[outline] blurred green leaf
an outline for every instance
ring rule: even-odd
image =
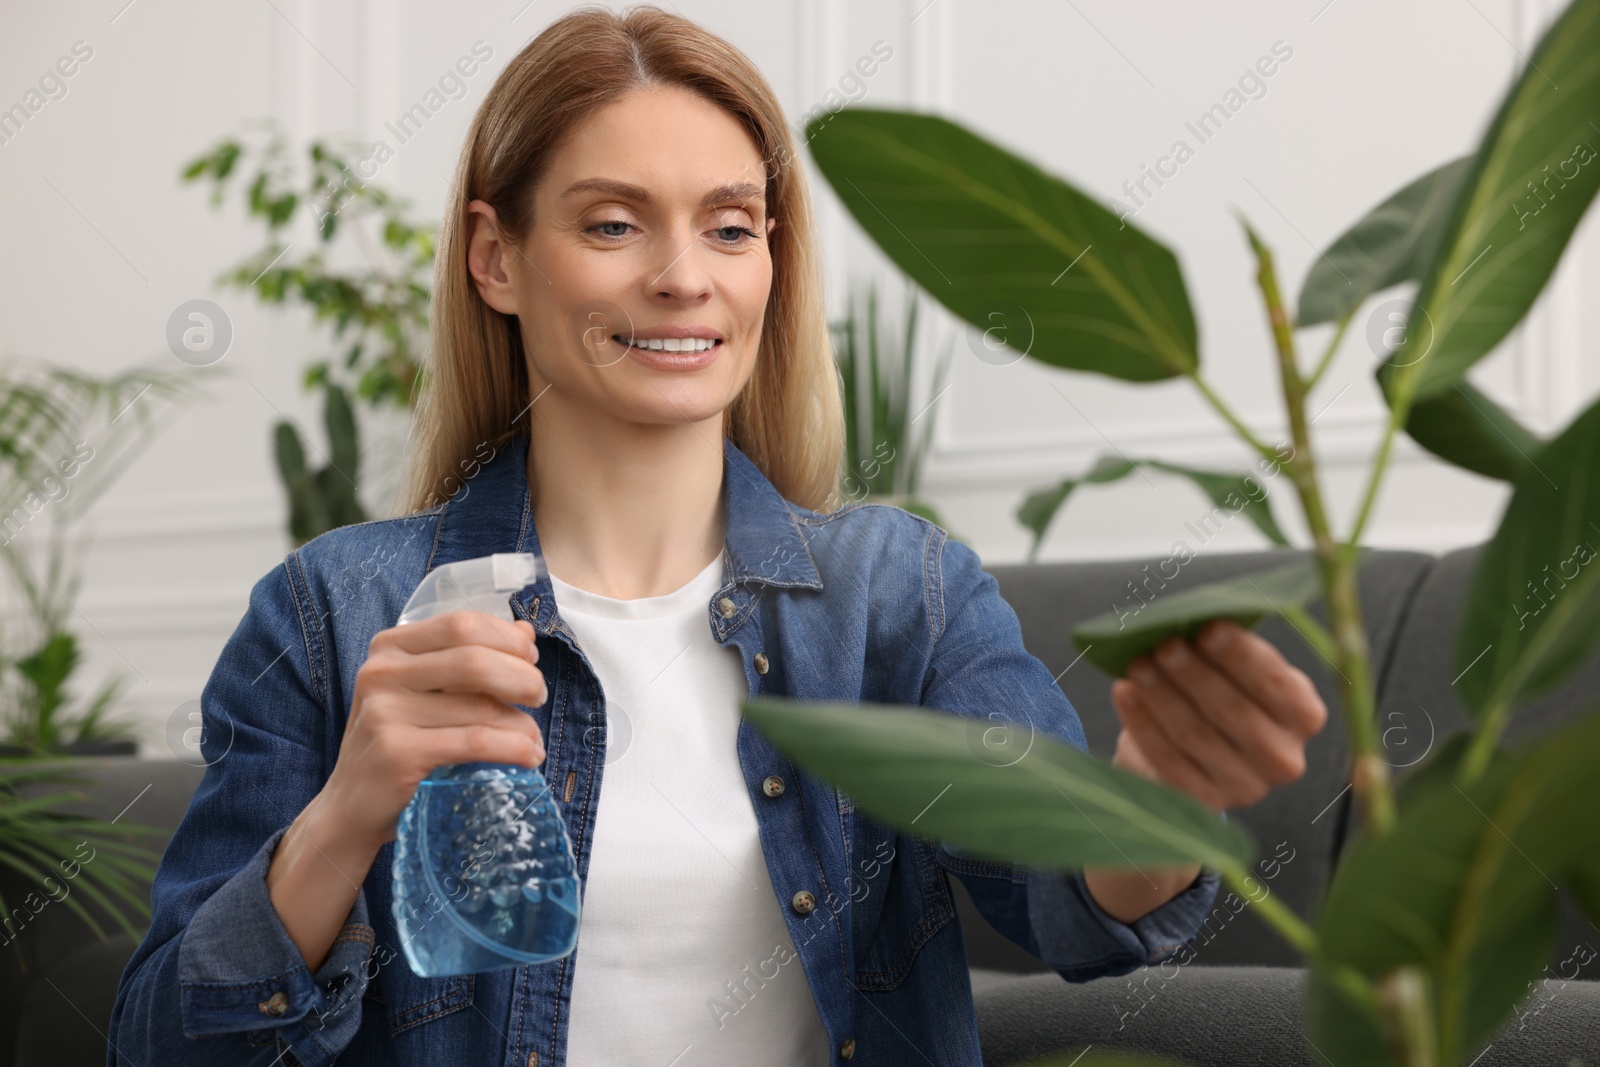
[[[807,143],[820,170],[855,219],[901,269],[961,319],[986,332],[984,336],[1054,366],[1102,373],[1128,381],[1160,380],[1195,370],[1199,362],[1195,322],[1176,257],[1168,248],[1072,185],[1040,169],[1037,165],[940,116],[846,106],[807,125]]]
[[[1416,280],[1428,265],[1448,210],[1473,157],[1467,156],[1450,162],[1418,178],[1386,199],[1340,236],[1314,262],[1303,283],[1297,300],[1296,327],[1304,327],[1337,320],[1357,309],[1369,296],[1407,281]]]
[[[1418,444],[1451,463],[1484,476],[1506,481],[1513,481],[1544,443],[1512,416],[1463,377],[1443,392],[1414,403],[1408,414],[1405,430]]]
[[[28,680],[34,691],[32,712],[40,723],[53,722],[56,711],[66,702],[66,683],[80,659],[75,636],[67,632],[57,632],[50,635],[44,645],[31,655],[17,661],[14,667]]]
[[[1443,787],[1456,777],[1463,758],[1473,739],[1472,731],[1462,730],[1445,739],[1418,765],[1395,784],[1395,796],[1398,807],[1404,810],[1435,789]]]
[[[1201,489],[1219,509],[1227,509],[1229,515],[1242,513],[1274,544],[1287,548],[1289,543],[1274,520],[1268,497],[1254,474],[1236,474],[1188,467],[1156,459],[1129,460],[1118,456],[1102,455],[1084,477],[1064,479],[1055,486],[1029,493],[1016,511],[1016,518],[1034,534],[1028,557],[1034,559],[1049,525],[1072,492],[1080,485],[1105,483],[1121,479],[1141,468],[1160,470],[1187,478]]]
[[[1451,207],[1473,158],[1468,156],[1431,171],[1386,200],[1342,236],[1314,264],[1301,290],[1298,326],[1311,325],[1352,314],[1369,295],[1403,282],[1420,280],[1430,264]],[[1453,464],[1497,480],[1510,480],[1539,446],[1539,440],[1463,376],[1448,390],[1412,403],[1404,430],[1420,445]]]
[[[1403,964],[1425,967],[1433,987],[1441,1063],[1452,1063],[1494,1032],[1525,993],[1554,948],[1558,927],[1556,882],[1600,851],[1600,774],[1600,715],[1590,711],[1530,748],[1505,755],[1466,788],[1440,774],[1427,783],[1424,794],[1404,809],[1390,834],[1358,840],[1341,861],[1317,924],[1326,957],[1375,978]]]
[[[1339,1067],[1394,1067],[1383,1027],[1371,1005],[1358,1002],[1329,975],[1326,968],[1313,961],[1306,969],[1305,1021],[1309,1041],[1322,1057],[1314,1062],[1335,1064]]]
[[[1170,593],[1154,593],[1152,602],[1141,601],[1129,611],[1114,610],[1082,621],[1070,633],[1085,658],[1113,677],[1123,677],[1133,660],[1152,651],[1175,635],[1193,640],[1207,621],[1223,617],[1249,629],[1265,616],[1297,612],[1321,592],[1320,576],[1314,561],[1307,560]]]
[[[1461,700],[1475,716],[1503,715],[1510,706],[1551,686],[1590,654],[1600,633],[1600,565],[1594,562],[1600,547],[1600,433],[1600,402],[1595,402],[1532,458],[1516,479],[1498,528],[1482,551],[1468,589],[1456,636],[1453,667]]]
[[[109,936],[94,915],[76,898],[79,891],[101,907],[111,920],[136,940],[143,931],[129,916],[149,919],[148,889],[161,854],[128,839],[140,836],[165,834],[161,828],[133,823],[114,823],[61,810],[62,804],[83,798],[81,789],[23,796],[22,787],[92,783],[86,772],[64,761],[0,759],[0,865],[9,867],[28,880],[43,902],[35,909],[27,905],[28,894],[20,901],[0,901],[0,922],[9,922],[13,930],[21,927],[46,907],[62,907],[76,915],[103,941]]]
[[[1250,861],[1253,846],[1239,827],[1224,822],[1186,795],[1033,730],[1031,723],[1009,723],[923,707],[798,701],[780,697],[756,697],[743,701],[743,711],[770,740],[809,770],[846,791],[857,806],[885,824],[947,842],[972,855],[1051,869],[1071,869],[1087,863],[1119,866],[1196,861],[1217,869],[1241,867]],[[996,757],[993,732],[1004,731],[1008,738],[1005,760]]]
[[[1378,378],[1387,397],[1404,384],[1419,400],[1438,395],[1458,381],[1519,322],[1540,293],[1600,184],[1597,88],[1600,84],[1600,0],[1574,0],[1545,32],[1490,125],[1463,178],[1422,281],[1409,322],[1406,341],[1379,367]]]

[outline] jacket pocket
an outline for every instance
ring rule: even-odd
[[[885,842],[895,849],[886,875],[862,880],[852,907],[865,918],[870,930],[856,930],[856,988],[864,990],[888,990],[896,988],[909,973],[922,946],[955,917],[947,877],[935,858],[935,846],[916,837],[887,831],[873,820],[858,819],[865,856],[882,855]]]
[[[389,1020],[391,1034],[396,1034],[468,1007],[473,1003],[475,974],[429,978],[418,977],[406,966],[404,958],[394,961],[399,965],[381,969],[378,978],[370,982],[363,999],[367,1006],[385,1012]]]

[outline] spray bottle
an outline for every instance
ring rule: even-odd
[[[422,782],[398,820],[393,867],[393,913],[404,952],[413,972],[422,977],[466,974],[547,961],[567,955],[575,947],[580,915],[580,887],[570,837],[541,770],[513,764],[476,761],[435,768]],[[533,553],[498,553],[443,565],[427,573],[406,604],[396,625],[404,625],[455,610],[474,610],[512,621],[509,596],[538,578],[543,562]]]

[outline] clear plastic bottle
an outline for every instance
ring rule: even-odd
[[[466,974],[552,960],[569,954],[576,945],[581,901],[575,859],[565,825],[541,770],[512,764],[477,761],[435,768],[421,783],[398,821],[393,867],[393,912],[404,953],[414,973],[422,977]],[[477,610],[511,621],[509,595],[538,578],[542,561],[533,553],[499,553],[444,565],[428,572],[405,606],[397,623],[403,625],[455,610]]]

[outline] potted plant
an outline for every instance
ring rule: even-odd
[[[1313,540],[1310,561],[1165,597],[1127,625],[1107,614],[1073,630],[1083,654],[1114,676],[1139,654],[1220,616],[1247,625],[1281,614],[1334,666],[1353,755],[1348,775],[1361,825],[1313,924],[1268,895],[1259,913],[1305,957],[1311,973],[1305,1011],[1312,1041],[1334,1063],[1443,1067],[1466,1063],[1523,999],[1553,947],[1555,906],[1562,892],[1600,923],[1600,709],[1588,709],[1532,744],[1507,748],[1501,736],[1515,710],[1587,659],[1600,636],[1600,568],[1585,568],[1600,541],[1600,402],[1542,441],[1472,385],[1466,375],[1529,311],[1600,186],[1600,0],[1573,0],[1546,30],[1470,157],[1449,162],[1396,191],[1325,250],[1289,308],[1266,242],[1241,218],[1264,304],[1291,439],[1274,448],[1233,412],[1203,376],[1198,333],[1177,257],[1162,243],[1085,192],[960,126],[936,116],[848,107],[807,132],[817,164],[856,219],[894,261],[960,318],[986,330],[998,314],[1030,359],[1135,383],[1186,377],[1244,443],[1263,471],[1287,473]],[[1243,893],[1254,842],[1179,792],[1038,736],[1023,759],[1000,767],[976,758],[959,717],[927,709],[834,707],[768,698],[747,700],[744,711],[778,744],[885,823],[980,855],[1050,867],[1201,862]],[[1502,521],[1480,557],[1454,637],[1458,688],[1474,724],[1444,743],[1396,790],[1381,756],[1373,677],[1354,579],[1362,543],[1395,437],[1401,431],[1445,460],[1512,486]],[[1354,313],[1370,296],[1409,281],[1418,285],[1374,372],[1390,411],[1355,516],[1338,532],[1325,501],[1306,407]],[[1297,355],[1297,329],[1332,322],[1333,342],[1309,367]],[[1537,596],[1550,565],[1559,568],[1559,593]],[[1326,607],[1327,627],[1305,609],[1314,597]],[[942,271],[918,247],[938,249]],[[1071,284],[1051,284],[1072,264]]]
[[[111,717],[126,679],[113,676],[76,712],[69,685],[81,659],[77,638],[70,625],[82,580],[65,534],[152,438],[154,399],[186,397],[197,383],[191,371],[148,364],[102,378],[66,368],[15,361],[0,369],[0,563],[28,611],[21,627],[0,633],[0,753],[15,755],[132,754],[134,725]]]
[[[846,469],[839,492],[842,503],[869,500],[896,505],[944,526],[944,522],[920,493],[923,464],[928,453],[933,423],[933,408],[946,388],[951,351],[949,345],[940,355],[928,382],[917,374],[916,334],[918,318],[918,296],[907,282],[905,327],[898,337],[880,326],[877,285],[870,282],[863,291],[853,289],[844,318],[831,324],[846,426]]]
[[[88,785],[93,782],[63,761],[0,757],[0,865],[15,873],[29,889],[20,899],[7,900],[0,894],[0,944],[11,944],[13,957],[24,971],[29,966],[19,936],[46,907],[63,906],[88,925],[102,942],[110,936],[81,897],[98,906],[102,914],[136,941],[143,935],[135,919],[147,924],[150,913],[147,893],[161,854],[134,842],[140,836],[163,833],[159,827],[103,820],[64,809],[85,796],[79,788],[47,792],[50,787]]]
[[[273,451],[289,508],[288,533],[296,546],[332,528],[366,520],[368,515],[359,498],[361,450],[353,397],[377,417],[392,418],[405,430],[422,390],[437,226],[413,220],[407,202],[360,176],[374,163],[355,146],[314,139],[306,145],[304,165],[298,169],[283,135],[268,121],[261,136],[226,137],[182,167],[181,181],[210,181],[214,208],[232,188],[240,189],[248,216],[266,226],[264,247],[218,276],[217,283],[251,292],[265,305],[309,307],[315,322],[330,324],[333,338],[342,348],[337,359],[318,358],[304,368],[303,387],[323,392],[328,448],[319,467],[306,464],[307,443],[293,423],[283,419],[273,427]],[[307,240],[289,241],[284,234],[299,218],[310,231],[310,251],[290,253]],[[336,262],[340,235],[346,235],[358,258],[354,265]],[[398,456],[401,450],[382,443],[371,452],[378,457]],[[398,467],[374,472],[379,485],[386,485]]]

